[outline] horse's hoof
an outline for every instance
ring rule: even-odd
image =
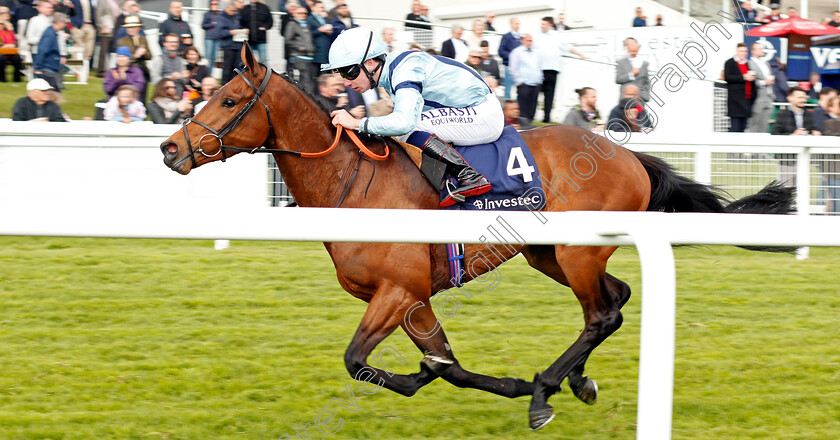
[[[543,408],[529,411],[529,423],[531,431],[536,431],[549,423],[555,416],[553,412],[553,408],[549,405],[545,405]]]
[[[454,361],[437,356],[433,355],[427,355],[421,360],[421,364],[425,366],[438,376],[442,375],[446,370],[454,364]]]
[[[589,405],[595,404],[597,399],[598,387],[595,381],[588,377],[584,377],[585,383],[578,389],[573,389],[574,395],[583,402]]]

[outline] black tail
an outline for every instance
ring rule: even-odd
[[[651,195],[647,211],[729,213],[774,214],[789,214],[795,212],[794,197],[794,189],[774,181],[757,193],[729,203],[723,192],[710,186],[699,183],[677,174],[672,166],[661,159],[645,154],[633,152],[648,173],[651,183]],[[746,249],[776,252],[789,252],[794,248],[764,247],[746,247]]]

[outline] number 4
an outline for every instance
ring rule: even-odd
[[[536,171],[533,166],[529,165],[521,147],[515,147],[511,149],[506,170],[509,176],[522,175],[523,181],[527,183],[533,180],[532,174]],[[516,166],[518,162],[518,167]]]

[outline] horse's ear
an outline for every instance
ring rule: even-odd
[[[262,66],[258,64],[254,56],[249,44],[245,42],[242,47],[241,58],[244,65],[256,76],[262,73]]]

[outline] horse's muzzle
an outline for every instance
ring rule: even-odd
[[[171,169],[181,174],[188,174],[189,169],[184,170],[183,166],[185,161],[175,161],[180,151],[179,145],[172,141],[168,140],[163,142],[160,146],[161,151],[164,156],[164,164]]]

